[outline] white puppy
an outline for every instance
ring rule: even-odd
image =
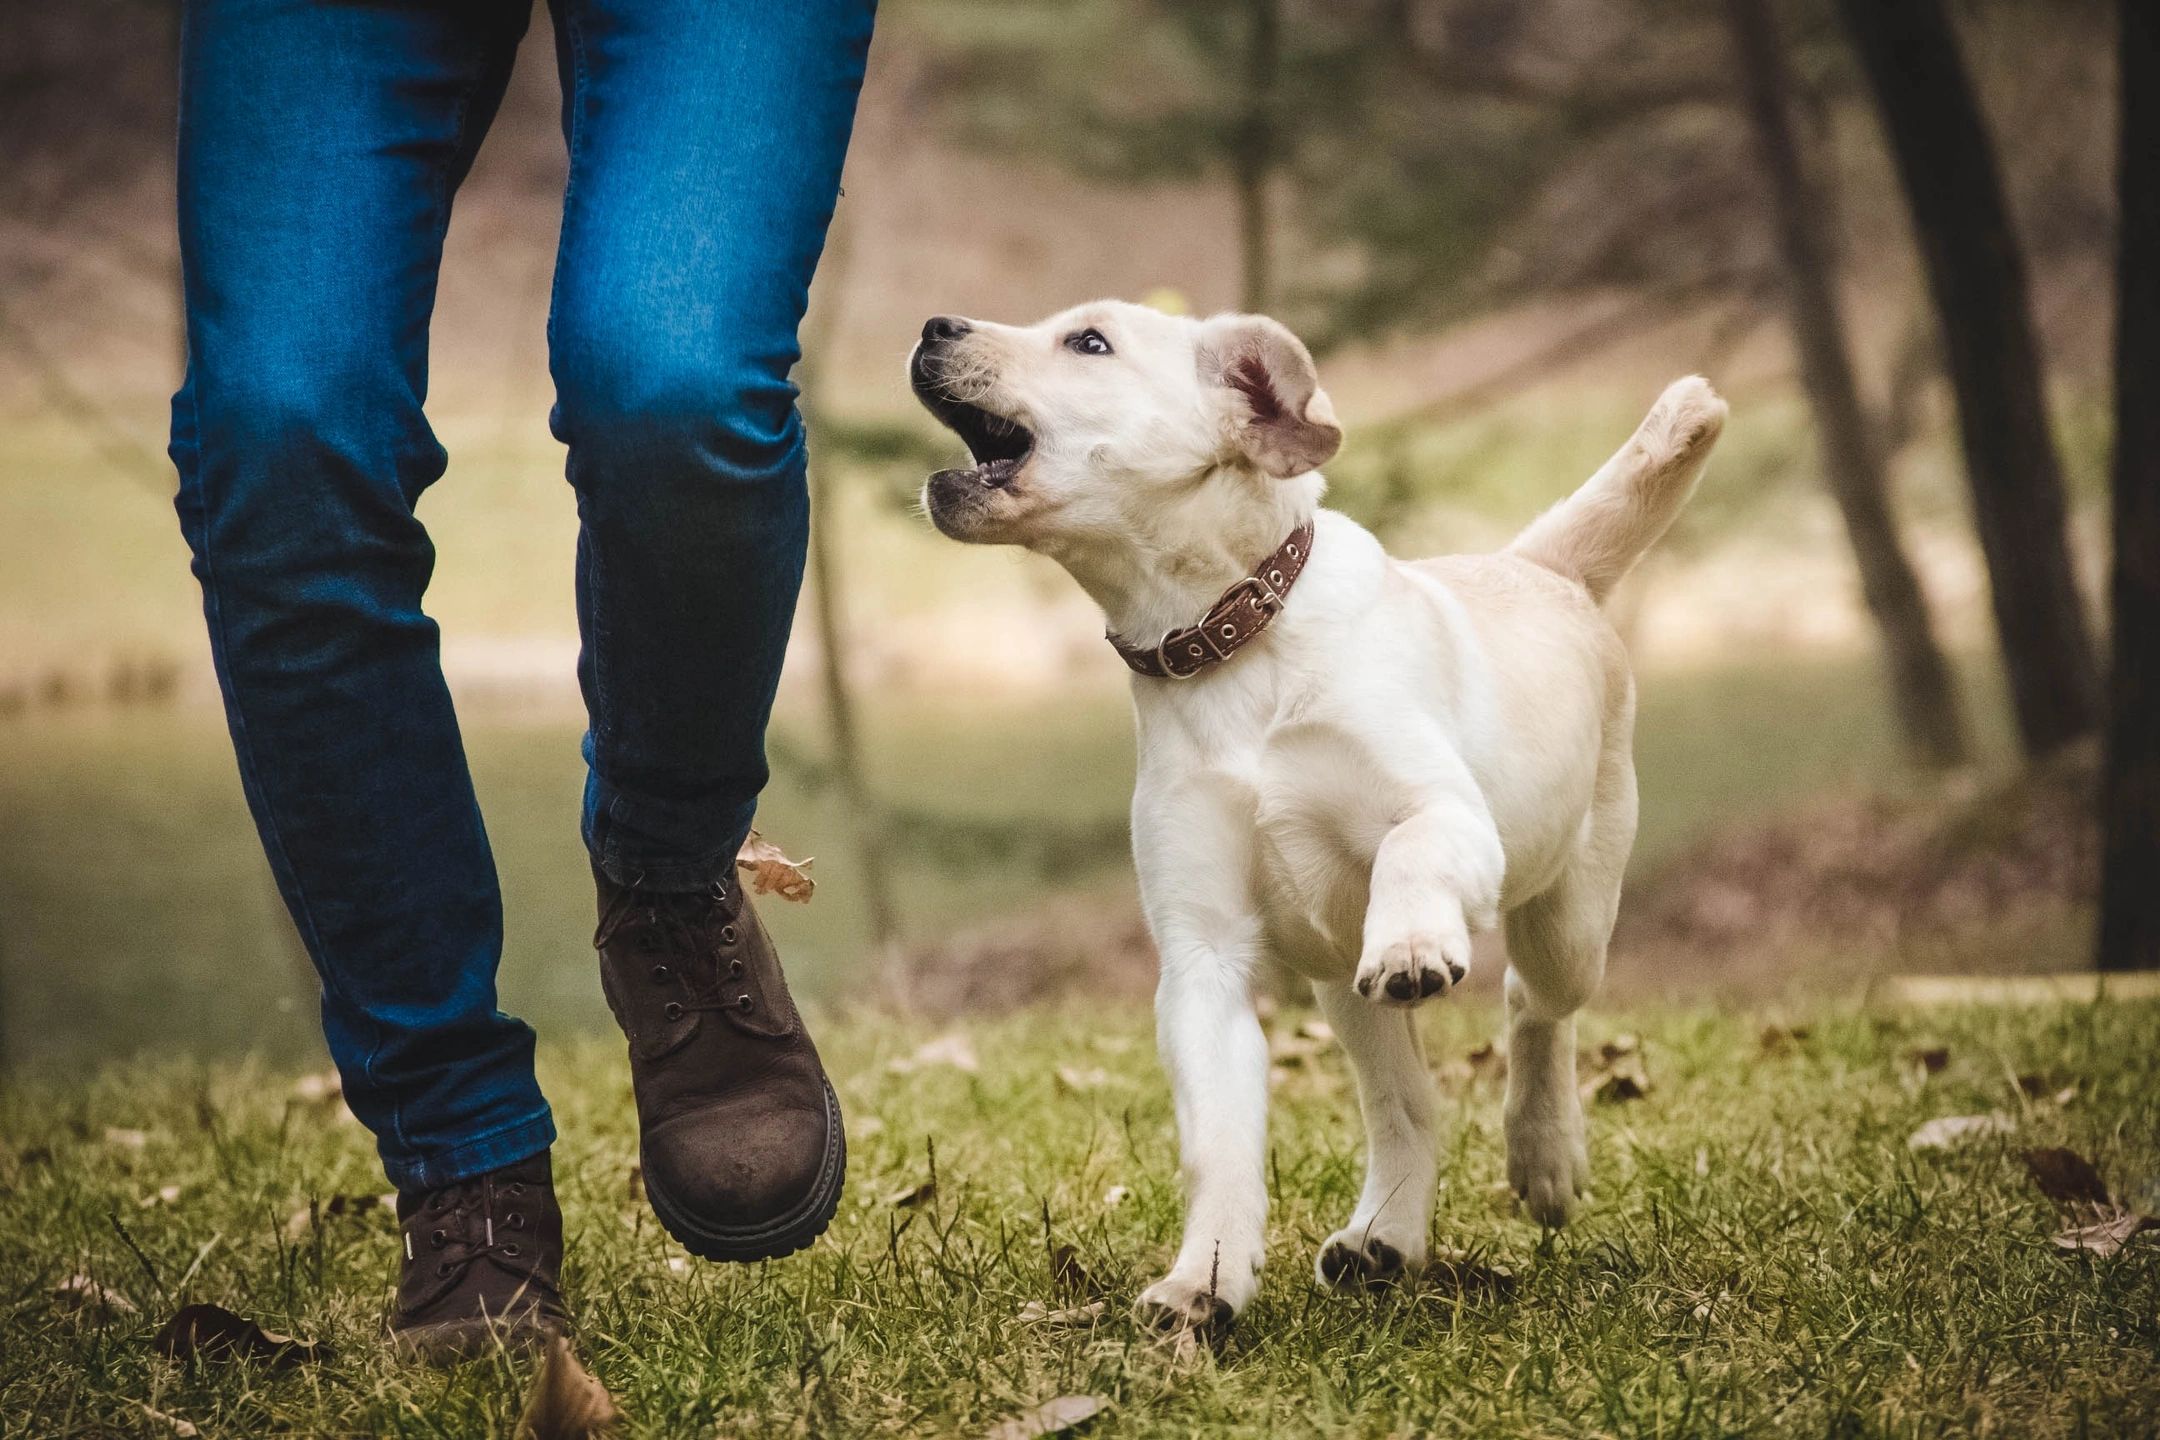
[[[1121,303],[1092,303],[1024,328],[936,317],[909,363],[917,396],[968,444],[977,465],[932,476],[923,497],[937,528],[960,541],[1019,544],[1057,560],[1097,602],[1133,668],[1139,756],[1131,827],[1144,910],[1160,954],[1158,1040],[1173,1085],[1189,1200],[1184,1240],[1169,1274],[1141,1295],[1140,1312],[1159,1326],[1221,1328],[1252,1299],[1263,1259],[1269,1056],[1253,1003],[1256,973],[1270,956],[1307,978],[1354,1067],[1370,1147],[1362,1200],[1316,1261],[1323,1284],[1372,1284],[1422,1268],[1436,1179],[1435,1100],[1410,1011],[1467,974],[1473,932],[1504,920],[1509,945],[1506,1131],[1509,1179],[1540,1222],[1562,1224],[1587,1181],[1572,1018],[1599,983],[1637,818],[1631,671],[1598,605],[1679,512],[1722,426],[1726,405],[1699,377],[1672,384],[1618,455],[1498,554],[1397,562],[1362,527],[1317,505],[1341,433],[1305,346],[1273,320],[1237,314],[1196,321]]]

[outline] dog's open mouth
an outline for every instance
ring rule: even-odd
[[[933,415],[962,439],[975,463],[966,473],[983,485],[997,487],[1010,484],[1034,447],[1034,435],[1025,426],[967,402],[960,401],[943,394],[933,384],[918,384],[916,393]]]

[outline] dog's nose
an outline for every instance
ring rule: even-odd
[[[922,327],[921,338],[927,344],[954,340],[968,333],[970,328],[966,321],[954,316],[938,315],[927,320]]]

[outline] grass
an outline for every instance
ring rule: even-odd
[[[889,1068],[926,1036],[867,1014],[822,1027],[853,1128],[853,1170],[840,1221],[807,1255],[751,1269],[683,1264],[625,1184],[635,1139],[622,1061],[600,1040],[543,1048],[543,1078],[556,1102],[581,1350],[642,1434],[972,1434],[1044,1397],[1090,1392],[1112,1405],[1089,1434],[2149,1435],[2160,1408],[2160,1247],[2147,1238],[2109,1261],[2066,1257],[2049,1244],[2058,1220],[2022,1172],[2019,1146],[2075,1146],[2132,1196],[2160,1169],[2160,1003],[2103,1004],[1904,1015],[1822,1006],[1797,1045],[1764,1047],[1758,1016],[1676,1009],[1595,1019],[1585,1043],[1634,1030],[1653,1084],[1644,1099],[1593,1110],[1597,1199],[1571,1229],[1547,1238],[1502,1203],[1498,1085],[1459,1062],[1495,1025],[1489,1009],[1441,1006],[1427,1015],[1427,1042],[1452,1099],[1436,1243],[1469,1248],[1519,1277],[1511,1296],[1319,1294],[1308,1279],[1314,1247],[1350,1207],[1361,1161],[1348,1083],[1332,1052],[1284,1069],[1273,1132],[1271,1262],[1263,1293],[1221,1353],[1175,1353],[1133,1328],[1125,1307],[1172,1249],[1179,1202],[1168,1101],[1139,1011],[1045,1012],[975,1028],[981,1070]],[[0,1429],[21,1435],[168,1434],[144,1404],[215,1434],[507,1434],[525,1377],[507,1358],[444,1374],[396,1366],[376,1342],[396,1244],[381,1216],[334,1221],[289,1240],[286,1220],[313,1201],[381,1188],[365,1134],[292,1096],[291,1077],[259,1065],[162,1062],[14,1088],[0,1102]],[[232,1366],[183,1370],[150,1354],[149,1335],[181,1300],[210,1300],[335,1347],[328,1362],[279,1374]],[[1065,1304],[1047,1255],[1068,1243],[1107,1306],[1093,1327],[1061,1330],[1017,1322],[1027,1301]],[[1904,1142],[1927,1118],[1992,1110],[2018,1117],[2018,1134],[1922,1155]],[[63,1311],[51,1290],[77,1272],[116,1289],[138,1309],[114,1319]],[[2015,1076],[2077,1089],[2062,1106],[2022,1098]],[[936,1197],[906,1210],[888,1198],[931,1177]],[[1950,1059],[1929,1076],[1908,1057],[1937,1045]],[[108,1126],[147,1132],[139,1149],[107,1139]]]

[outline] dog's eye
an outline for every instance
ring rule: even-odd
[[[1098,330],[1089,328],[1067,337],[1064,343],[1067,348],[1078,354],[1100,356],[1112,354],[1112,346]]]

